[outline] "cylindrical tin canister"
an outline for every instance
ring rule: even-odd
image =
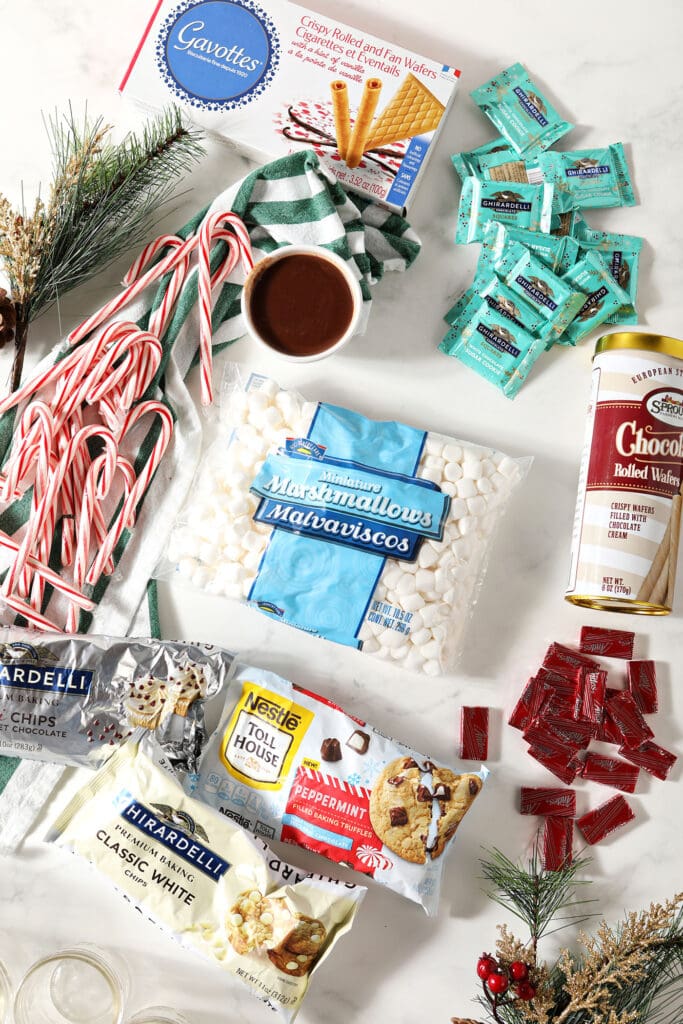
[[[581,465],[573,538],[571,567],[566,599],[574,604],[604,610],[659,615],[671,612],[675,578],[681,516],[683,465],[683,341],[654,334],[620,332],[601,337],[596,344],[586,435]]]

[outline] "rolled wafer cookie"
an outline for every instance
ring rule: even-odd
[[[370,133],[382,86],[382,82],[376,78],[371,78],[366,81],[349,142],[345,160],[348,167],[353,168],[357,167],[361,160],[364,152],[369,148],[367,141]]]
[[[350,139],[350,116],[347,83],[338,79],[331,82],[330,86],[334,117],[337,148],[340,155],[345,161]]]
[[[659,576],[652,590],[648,599],[649,603],[655,605],[661,605],[665,600],[668,585],[670,557],[668,553],[665,559]]]
[[[649,571],[642,584],[635,599],[640,602],[649,602],[652,592],[656,585],[659,579],[666,560],[670,544],[671,528],[671,519],[669,519],[663,536]]]
[[[415,75],[409,72],[396,94],[376,120],[366,146],[366,150],[379,148],[398,141],[436,130],[445,111],[445,107]]]
[[[666,603],[670,608],[673,604],[676,570],[678,558],[678,552],[683,498],[680,492],[673,500],[672,505],[670,543],[668,573],[666,596]]]

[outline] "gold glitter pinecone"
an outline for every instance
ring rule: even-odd
[[[5,344],[12,341],[14,336],[16,325],[16,311],[14,303],[5,290],[0,287],[0,349]]]

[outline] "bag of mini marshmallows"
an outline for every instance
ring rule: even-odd
[[[531,459],[514,459],[501,452],[399,423],[374,421],[342,407],[308,401],[261,375],[243,379],[234,365],[228,369],[221,408],[222,438],[209,449],[170,539],[167,560],[158,575],[174,573],[206,591],[244,601],[264,614],[317,635],[435,677],[452,667],[462,647],[464,632],[493,535],[511,494],[528,470]]]

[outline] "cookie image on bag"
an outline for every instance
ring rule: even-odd
[[[285,973],[298,977],[302,976],[310,970],[323,948],[326,937],[326,930],[321,921],[298,913],[294,918],[294,926],[277,945],[267,951],[269,959],[277,968]]]
[[[454,834],[460,821],[482,787],[482,779],[476,774],[459,775],[446,768],[440,768],[427,761],[421,768],[413,758],[400,758],[389,763],[379,776],[372,789],[370,801],[370,821],[375,832],[386,847],[403,859],[418,864],[425,864],[428,855],[433,859],[439,857]]]
[[[226,922],[226,929],[229,941],[237,953],[243,955],[265,946],[273,941],[275,915],[272,901],[257,889],[243,891],[232,906]]]
[[[130,693],[124,704],[126,716],[130,724],[139,727],[150,730],[155,730],[159,725],[170,713],[170,708],[168,704],[168,690],[166,681],[150,676],[142,680],[130,683]]]

